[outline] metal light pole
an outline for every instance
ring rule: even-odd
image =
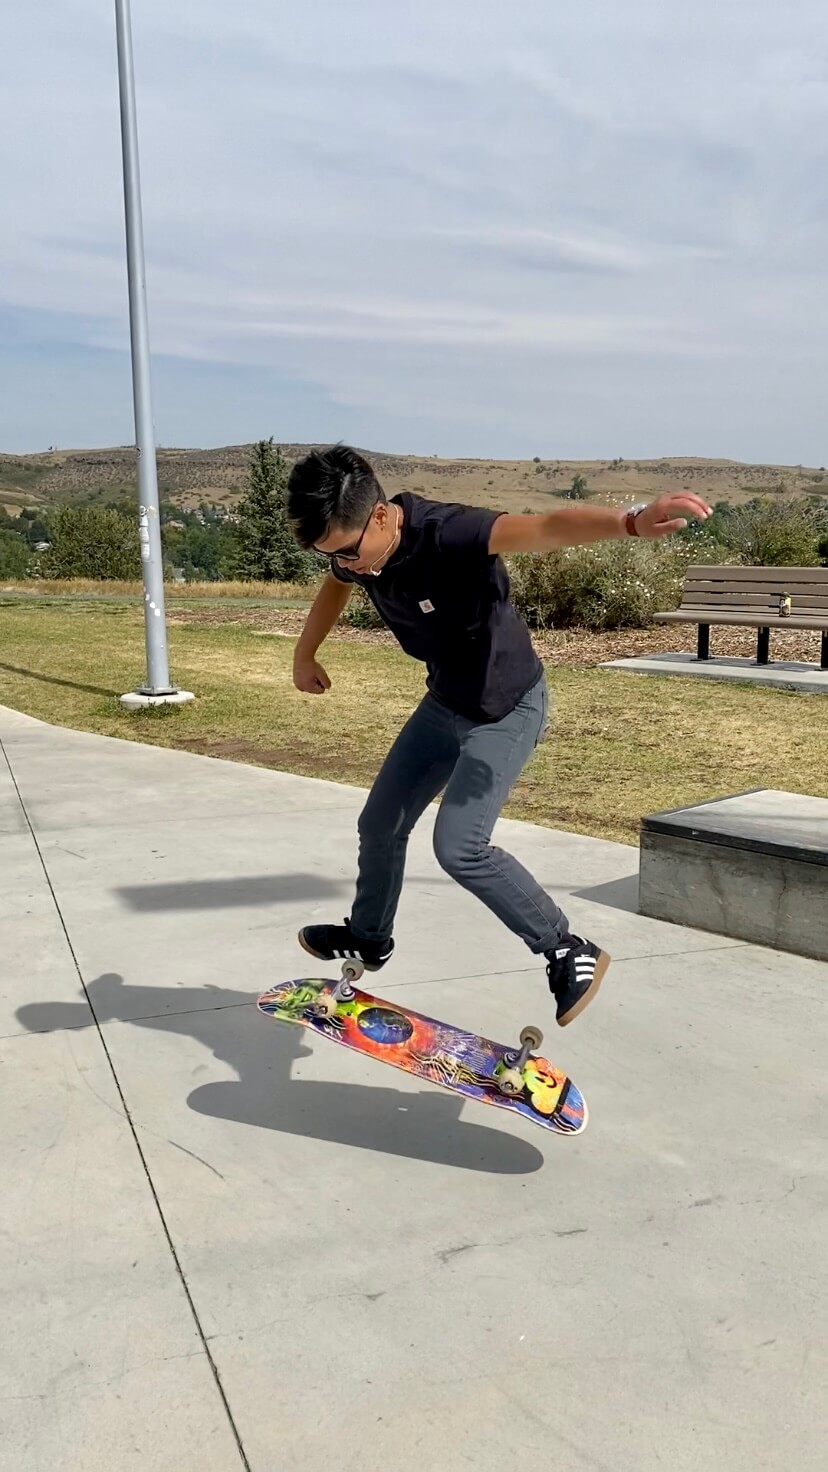
[[[133,391],[138,474],[139,532],[144,598],[147,675],[146,685],[120,699],[130,709],[161,703],[181,703],[194,699],[192,693],[179,690],[170,683],[166,627],[162,553],[152,403],[147,300],[130,7],[130,0],[115,0],[123,169]]]

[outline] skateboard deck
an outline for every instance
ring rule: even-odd
[[[284,982],[258,998],[259,1010],[281,1022],[301,1025],[344,1046],[465,1096],[510,1111],[550,1131],[569,1135],[581,1132],[587,1126],[588,1112],[585,1097],[567,1075],[544,1058],[530,1053],[521,1071],[522,1086],[516,1094],[504,1094],[497,1084],[497,1071],[513,1065],[522,1048],[498,1043],[353,988],[348,1000],[338,1000],[334,1016],[321,1015],[314,1009],[333,995],[336,981],[306,978]]]

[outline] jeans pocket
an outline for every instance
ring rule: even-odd
[[[550,700],[548,690],[544,682],[541,687],[541,699],[540,720],[537,735],[534,744],[535,750],[541,744],[547,732],[549,723],[550,711]]]

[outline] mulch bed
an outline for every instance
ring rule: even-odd
[[[693,626],[669,625],[643,629],[627,629],[607,633],[580,629],[534,632],[533,639],[540,656],[548,666],[593,667],[609,660],[674,652],[695,652],[696,632]],[[303,626],[307,611],[299,609],[269,609],[258,606],[254,608],[187,610],[168,607],[168,623],[206,626],[230,623],[242,624],[263,635],[297,637]],[[773,660],[813,663],[819,664],[820,638],[818,633],[791,630],[772,633],[771,653]],[[715,656],[756,657],[756,630],[712,627],[711,632],[711,653]],[[393,647],[396,642],[388,631],[360,630],[342,624],[331,637],[357,644]]]

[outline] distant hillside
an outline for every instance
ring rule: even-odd
[[[540,509],[581,475],[596,499],[611,503],[647,499],[667,489],[689,487],[713,501],[739,502],[767,492],[828,494],[828,479],[823,466],[817,469],[681,457],[655,460],[572,461],[560,460],[452,460],[378,454],[366,451],[388,492],[406,489],[443,499],[515,509]],[[55,451],[27,456],[0,455],[0,503],[13,514],[25,506],[45,508],[63,501],[106,499],[114,493],[135,490],[135,454],[130,447],[112,449]],[[201,502],[227,504],[236,501],[245,483],[250,445],[239,445],[210,450],[162,449],[157,453],[161,495],[181,508],[193,508]],[[308,446],[282,445],[285,454],[291,461],[307,451]]]

